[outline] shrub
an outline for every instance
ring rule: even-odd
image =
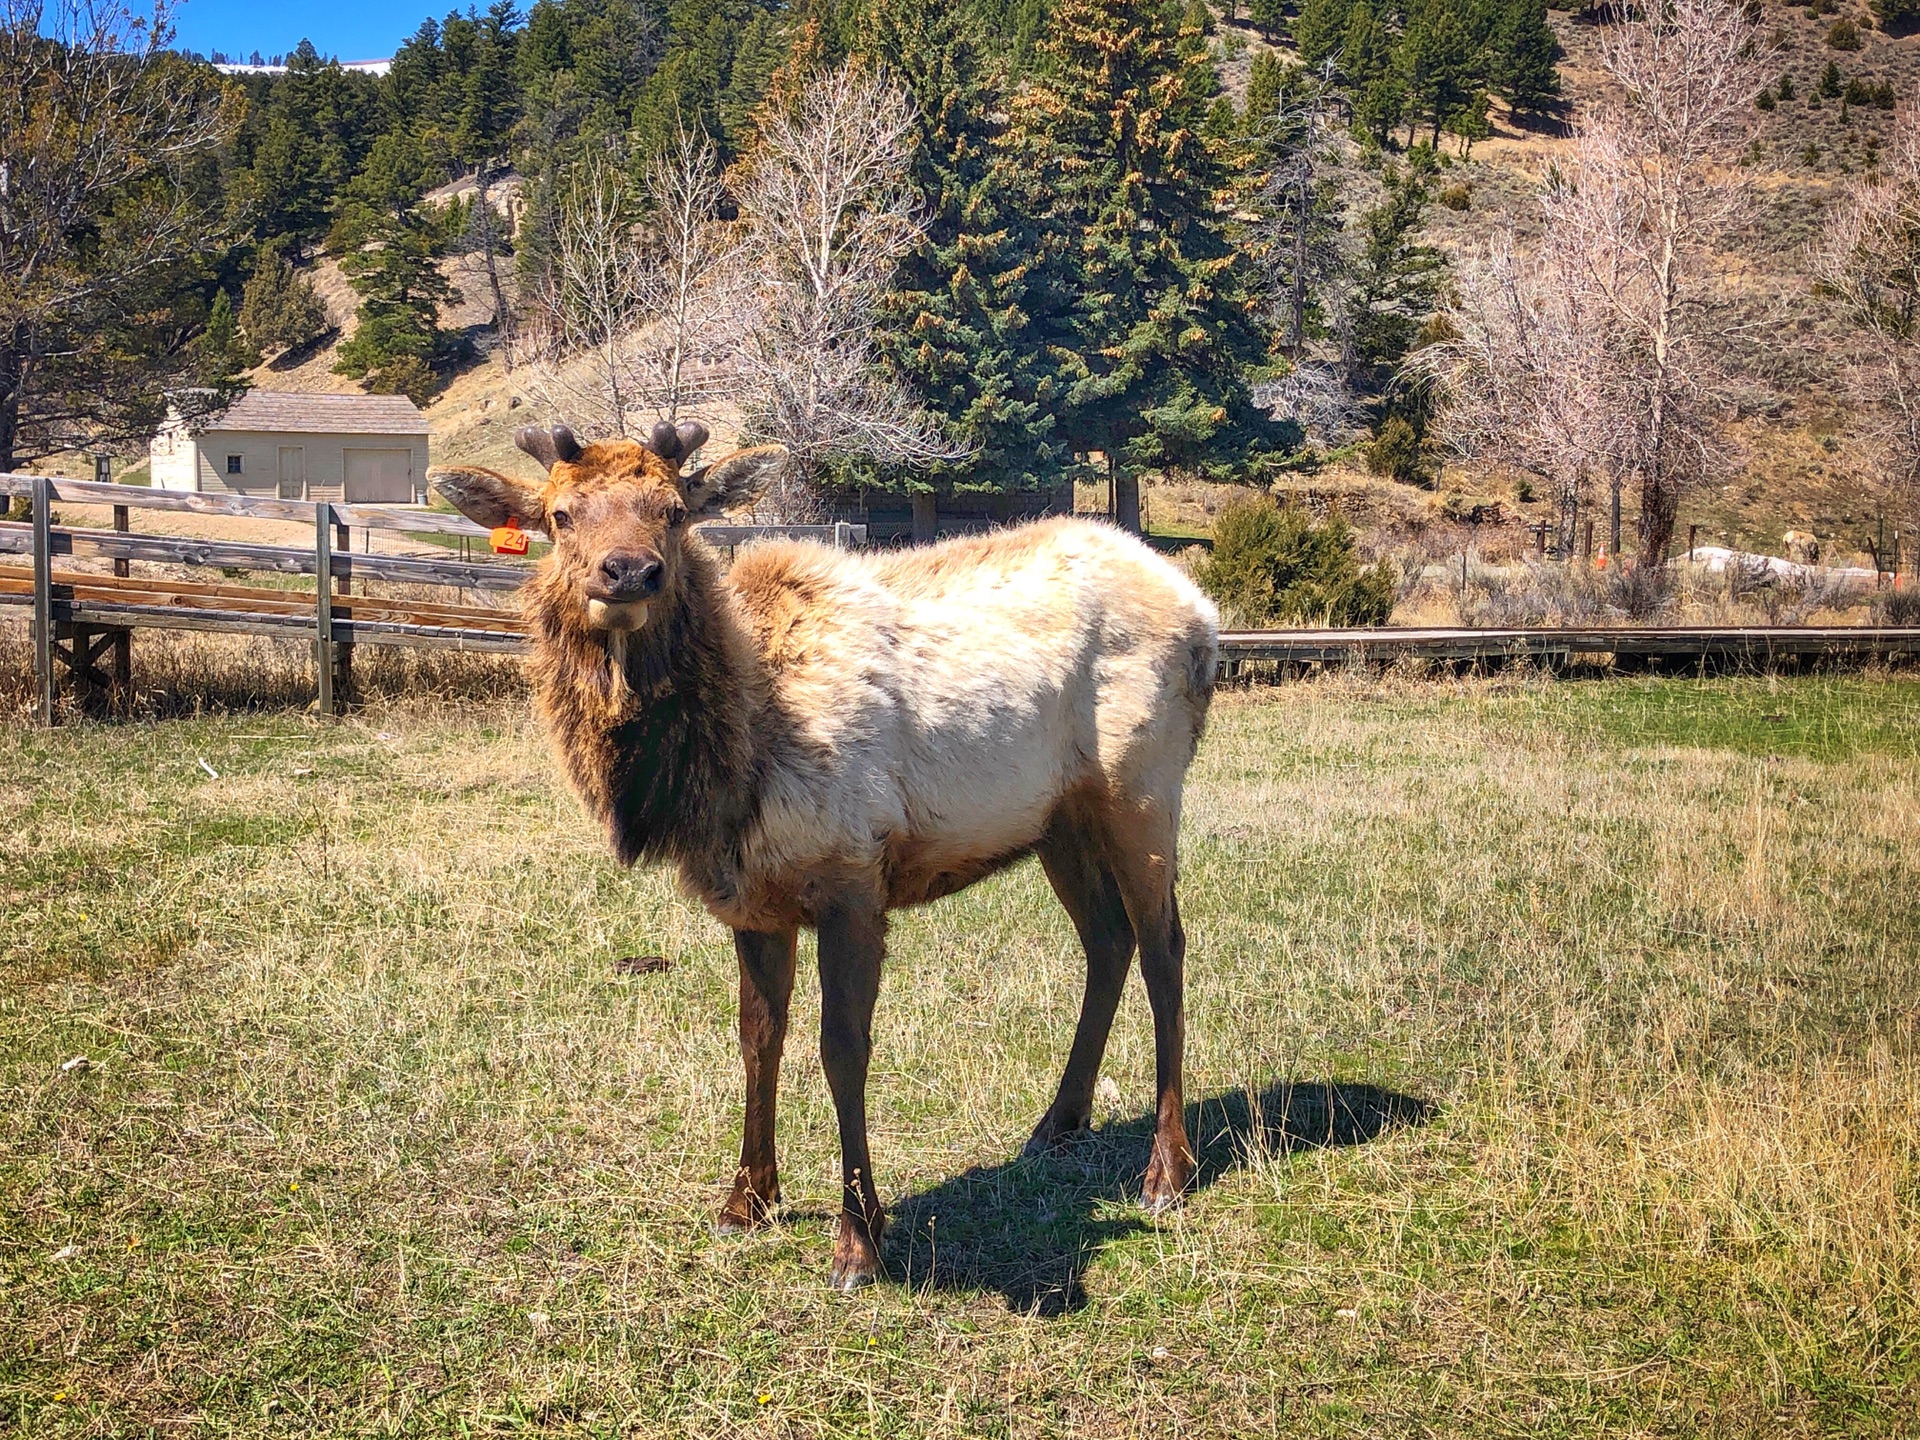
[[[1856,26],[1850,20],[1840,19],[1831,26],[1826,37],[1826,43],[1831,48],[1843,51],[1857,51],[1863,46]]]
[[[1438,203],[1444,208],[1459,212],[1467,211],[1471,206],[1471,189],[1466,183],[1457,183],[1443,189],[1437,197]]]
[[[1886,589],[1877,594],[1872,603],[1872,612],[1875,623],[1893,626],[1920,626],[1920,588]]]
[[[1869,105],[1873,102],[1874,94],[1872,86],[1856,76],[1847,82],[1843,95],[1844,103],[1852,106]]]
[[[1782,101],[1790,101],[1795,97],[1796,91],[1791,76],[1783,74],[1777,86],[1778,99]]]
[[[1367,449],[1367,466],[1372,473],[1410,484],[1422,483],[1425,478],[1424,459],[1419,435],[1410,422],[1400,415],[1394,415],[1387,419]]]
[[[1763,111],[1773,111],[1776,107],[1776,102],[1773,93],[1769,90],[1762,90],[1756,98],[1756,106]]]
[[[1611,566],[1602,570],[1589,565],[1524,559],[1501,570],[1476,569],[1455,603],[1462,624],[1495,628],[1612,623],[1625,619],[1647,620],[1665,613],[1674,605],[1674,581],[1670,566]]]
[[[1818,81],[1816,93],[1824,99],[1835,99],[1840,97],[1843,92],[1843,78],[1837,62],[1830,60],[1824,68]]]
[[[1197,569],[1197,582],[1239,623],[1259,627],[1281,622],[1306,622],[1333,625],[1379,625],[1389,620],[1397,590],[1392,566],[1382,563],[1363,569],[1358,563],[1351,529],[1337,513],[1319,526],[1297,505],[1280,506],[1270,497],[1263,496],[1232,503],[1215,519],[1213,551]]]

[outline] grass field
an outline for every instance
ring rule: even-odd
[[[872,1103],[891,1280],[846,1301],[827,1292],[835,1132],[810,1038],[818,999],[805,960],[780,1122],[788,1214],[746,1241],[711,1236],[740,1123],[731,947],[664,875],[615,869],[556,786],[520,704],[376,710],[334,727],[268,714],[0,735],[0,1435],[428,1434],[1050,1436],[1920,1434],[1920,682],[1816,678],[1782,681],[1308,685],[1221,698],[1190,787],[1182,897],[1190,935],[1190,1090],[1203,1183],[1178,1215],[1148,1222],[1131,1202],[1146,1156],[1152,1037],[1137,979],[1115,1030],[1096,1135],[1061,1159],[1015,1159],[1058,1078],[1081,969],[1069,927],[1030,865],[897,922],[879,1015]],[[618,956],[668,959],[664,974],[616,976]]]

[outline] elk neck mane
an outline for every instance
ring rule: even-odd
[[[574,789],[606,831],[621,864],[669,859],[719,876],[737,871],[740,840],[758,812],[760,763],[755,728],[769,712],[769,687],[749,636],[735,615],[714,554],[691,535],[683,552],[684,575],[669,597],[656,603],[645,627],[628,638],[622,667],[617,644],[586,626],[576,602],[547,570],[526,587],[526,614],[534,642],[531,669],[538,709]]]

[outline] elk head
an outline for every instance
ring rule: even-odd
[[[515,444],[546,467],[545,483],[529,483],[476,467],[433,467],[427,474],[432,487],[465,516],[492,529],[510,523],[547,534],[554,542],[546,586],[577,602],[582,627],[623,637],[644,627],[652,604],[672,595],[681,578],[683,550],[689,524],[749,501],[787,461],[787,450],[777,445],[742,450],[683,474],[683,464],[707,442],[707,428],[697,422],[656,423],[644,444],[621,439],[581,445],[566,426],[520,428]]]

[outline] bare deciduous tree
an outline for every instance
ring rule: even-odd
[[[537,399],[586,434],[642,434],[653,422],[730,399],[740,384],[732,356],[738,346],[742,292],[733,248],[718,214],[722,188],[714,147],[704,136],[682,133],[653,158],[637,186],[619,155],[594,155],[575,172],[559,207],[550,272],[531,309],[521,347]]]
[[[1477,262],[1463,266],[1448,311],[1450,337],[1414,355],[1414,368],[1436,380],[1446,401],[1443,427],[1451,443],[1464,453],[1530,473],[1544,482],[1556,504],[1561,551],[1573,546],[1581,507],[1597,482],[1615,472],[1613,413],[1619,401],[1610,382],[1608,325],[1580,282],[1584,259],[1570,252],[1574,235],[1550,227],[1535,252],[1521,253],[1510,230],[1497,234]]]
[[[1581,126],[1570,176],[1542,196],[1544,236],[1536,256],[1518,259],[1509,237],[1468,267],[1450,319],[1458,335],[1424,361],[1446,380],[1447,430],[1463,449],[1516,463],[1552,479],[1568,507],[1594,479],[1632,486],[1638,494],[1638,551],[1658,562],[1671,542],[1680,494],[1725,460],[1714,424],[1725,378],[1721,367],[1730,321],[1721,299],[1722,241],[1744,214],[1754,175],[1736,162],[1767,65],[1743,0],[1671,0],[1649,16],[1615,27],[1601,43],[1602,65],[1625,93],[1623,103],[1598,107]]]
[[[159,418],[166,390],[195,378],[182,332],[194,292],[186,269],[216,238],[218,202],[204,184],[208,161],[236,124],[238,114],[212,74],[169,52],[170,12],[164,1],[140,14],[112,0],[0,0],[0,468],[83,445],[109,443],[148,433]],[[231,395],[180,396],[183,407],[227,402]]]
[[[1866,350],[1852,377],[1889,488],[1920,497],[1920,95],[1901,106],[1876,177],[1854,178],[1830,213],[1812,265],[1820,287],[1839,302],[1858,327]]]
[[[762,118],[759,143],[739,186],[755,285],[754,310],[743,349],[742,403],[750,430],[787,445],[804,477],[833,457],[860,458],[891,465],[920,465],[960,456],[919,409],[906,388],[878,373],[871,336],[879,302],[899,261],[922,237],[916,193],[909,174],[915,117],[908,96],[880,70],[853,61],[809,80],[791,110],[775,109]]]

